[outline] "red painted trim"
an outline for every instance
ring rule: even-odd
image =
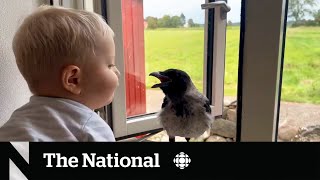
[[[131,116],[138,115],[146,113],[146,97],[145,74],[145,65],[144,42],[144,29],[143,6],[143,0],[122,0],[122,10],[123,26],[124,48],[125,67],[126,89],[126,100],[127,116]]]

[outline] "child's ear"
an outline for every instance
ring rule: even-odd
[[[62,84],[65,89],[71,93],[77,95],[79,95],[81,92],[80,82],[81,72],[79,67],[74,65],[67,65],[69,66],[64,67],[62,71]]]

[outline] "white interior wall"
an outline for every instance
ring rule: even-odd
[[[11,114],[14,110],[22,105],[28,101],[31,94],[25,81],[21,75],[16,65],[14,55],[11,47],[14,34],[19,24],[26,15],[31,12],[34,8],[48,1],[42,0],[4,0],[0,2],[0,126],[2,126],[9,118]]]

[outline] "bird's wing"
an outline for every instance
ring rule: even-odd
[[[161,108],[167,107],[166,106],[168,103],[168,98],[165,96],[163,100],[163,102]]]
[[[201,93],[195,88],[191,88],[191,89],[186,97],[186,100],[187,98],[190,103],[191,99],[194,104],[196,102],[201,104],[199,105],[204,107],[206,112],[210,114],[212,113],[211,111],[210,102],[208,98]]]
[[[211,110],[210,103],[208,99],[206,99],[204,106],[206,110],[206,112],[211,114]]]

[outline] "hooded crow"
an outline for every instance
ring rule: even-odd
[[[202,94],[197,90],[192,81],[189,75],[185,72],[181,70],[177,69],[168,69],[164,71],[154,72],[150,73],[149,76],[153,76],[159,79],[162,82],[154,85],[150,88],[159,88],[164,92],[165,96],[163,100],[162,107],[158,115],[161,124],[166,131],[169,137],[170,142],[175,142],[175,136],[185,137],[188,143],[191,138],[195,138],[200,136],[206,131],[210,128],[213,118],[211,111],[209,100]]]

